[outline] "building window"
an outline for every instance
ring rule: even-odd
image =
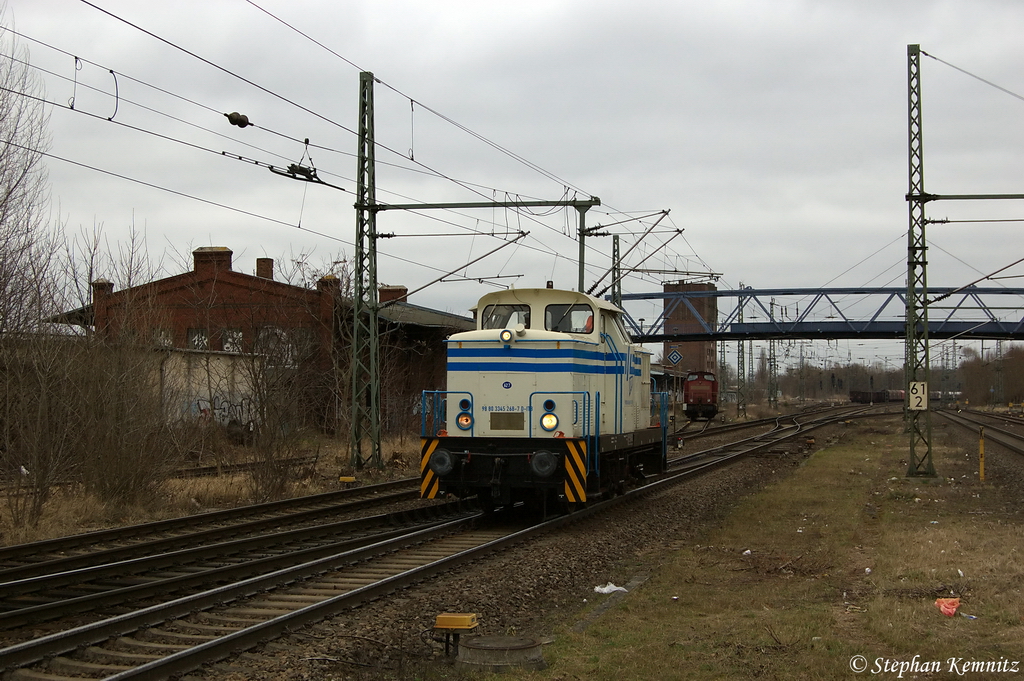
[[[275,326],[264,326],[259,329],[256,341],[256,352],[265,356],[269,366],[294,366],[294,350],[289,341],[288,336],[285,330]]]
[[[206,351],[209,350],[209,335],[207,329],[190,328],[187,332],[187,347],[190,349]]]
[[[153,328],[153,342],[156,347],[173,347],[173,337],[171,331],[166,328]]]
[[[275,326],[264,326],[259,329],[256,341],[255,352],[266,356],[268,365],[283,367],[295,367],[310,356],[313,349],[313,335],[310,329],[302,328],[286,330]]]
[[[222,351],[229,352],[239,353],[243,352],[243,337],[241,329],[224,329],[222,336]]]

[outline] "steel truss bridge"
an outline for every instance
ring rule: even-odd
[[[626,323],[637,342],[665,342],[794,339],[902,339],[906,337],[906,299],[909,291],[905,288],[753,289],[622,294],[622,305],[632,301],[665,301],[660,315],[651,323],[634,319],[627,312]],[[964,287],[960,288],[929,288],[925,297],[929,312],[928,337],[932,339],[1003,340],[1024,340],[1024,290],[998,287]],[[706,320],[698,310],[707,308],[705,298],[718,298],[718,319]],[[730,311],[721,305],[722,299],[735,301]]]

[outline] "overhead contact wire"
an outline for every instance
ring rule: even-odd
[[[88,0],[79,0],[88,6],[206,64],[259,90],[352,134],[357,134],[354,130],[317,112],[205,58],[99,6]],[[420,106],[461,130],[524,164],[551,179],[558,179],[555,175],[532,163],[435,110],[420,103]],[[427,169],[438,177],[454,183],[475,194],[486,198],[485,194],[462,182],[418,161],[413,162],[420,166]],[[380,148],[404,158],[402,154],[380,143],[376,143]],[[400,91],[379,79],[375,80],[405,97]],[[353,66],[357,65],[343,57],[336,55]],[[574,186],[570,183],[559,180],[565,186]],[[308,39],[313,40],[300,31],[296,31]],[[324,47],[334,54],[334,50]],[[318,41],[312,40],[317,44],[322,46]]]

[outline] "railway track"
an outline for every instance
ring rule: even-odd
[[[188,478],[211,477],[222,475],[249,472],[267,466],[265,462],[242,462],[215,465],[191,466],[177,469],[171,476],[177,478]],[[276,469],[311,469],[318,462],[318,456],[313,455],[278,460],[273,463]]]
[[[507,529],[478,528],[479,514],[473,514],[422,529],[412,530],[376,542],[259,575],[26,641],[0,650],[0,667],[10,670],[8,679],[59,680],[73,678],[136,679],[166,678],[219,659],[277,635],[388,592],[412,579],[423,579],[455,561],[457,557],[510,534]]]
[[[428,505],[416,510],[317,524],[268,533],[248,526],[240,526],[239,535],[249,533],[246,537],[213,543],[197,542],[196,546],[157,553],[151,545],[147,547],[151,555],[106,562],[95,562],[110,552],[91,555],[95,565],[68,570],[61,560],[29,565],[0,574],[0,638],[14,640],[29,635],[28,626],[32,626],[31,635],[38,635],[48,629],[38,623],[66,618],[77,612],[92,620],[110,616],[122,603],[131,603],[133,607],[143,607],[209,585],[238,581],[364,546],[438,524],[459,515],[465,515],[465,507],[457,504]]]
[[[818,418],[850,419],[871,417],[892,412],[887,406],[844,405],[837,407],[821,407],[805,410],[795,414],[717,425],[710,421],[703,422],[701,429],[690,432],[686,431],[691,422],[668,437],[671,444],[674,439],[678,447],[682,447],[684,443],[699,439],[758,429],[767,429],[768,433],[780,430],[784,422],[792,419],[794,423],[805,422]]]
[[[962,412],[957,412],[949,410],[936,410],[935,414],[951,422],[976,434],[979,433],[979,428],[984,427],[984,435],[986,442],[992,442],[1001,446],[1014,453],[1024,455],[1024,434],[1011,428],[1024,428],[1024,420],[1018,417],[974,411]]]
[[[141,555],[194,546],[199,542],[215,542],[234,537],[247,525],[255,532],[264,527],[320,522],[324,517],[337,515],[342,512],[355,512],[378,506],[419,499],[418,479],[411,478],[403,480],[274,502],[130,526],[98,531],[26,544],[0,548],[0,581],[26,576],[28,565],[48,563],[52,566],[39,571],[70,570]]]
[[[140,575],[133,566],[121,572],[124,580],[142,579],[140,590],[163,591],[163,598],[152,595],[133,600],[125,591],[115,596],[121,600],[97,608],[88,605],[84,615],[65,618],[48,634],[38,629],[33,637],[0,650],[0,667],[9,679],[59,680],[72,678],[157,679],[180,675],[307,624],[453,568],[491,552],[598,513],[635,498],[658,491],[734,461],[747,454],[768,449],[848,416],[838,417],[795,416],[777,425],[771,432],[733,444],[732,449],[718,448],[675,460],[670,473],[639,488],[574,513],[532,525],[487,522],[478,514],[456,506],[450,510],[455,516],[412,527],[388,527],[388,535],[369,533],[352,539],[354,545],[321,545],[311,555],[291,558],[287,567],[268,563],[246,576],[209,573],[206,578],[194,577],[201,586],[174,598],[169,583],[162,588],[149,579],[163,570],[167,579],[187,580],[225,558],[196,556],[199,563],[178,570],[170,553],[147,558],[153,570]],[[29,590],[14,597],[60,593],[60,589],[71,588],[76,578],[66,571],[50,578],[51,590],[32,591],[28,582],[19,584]],[[99,562],[90,568],[100,584],[105,570],[118,571],[118,567]],[[289,539],[279,536],[276,552],[288,554]],[[239,551],[258,551],[259,540]],[[60,608],[58,600],[37,607]],[[4,605],[8,603],[4,585],[0,585]],[[90,599],[93,595],[80,593],[73,598]]]
[[[670,472],[677,470],[688,470],[731,460],[752,454],[771,451],[789,443],[803,439],[816,429],[849,419],[876,416],[884,413],[874,407],[857,406],[811,412],[806,412],[752,422],[750,427],[769,428],[766,432],[719,446],[670,459],[668,463]],[[721,427],[713,430],[721,432]],[[735,428],[730,431],[741,429]]]

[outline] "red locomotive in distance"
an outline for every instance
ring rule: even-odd
[[[719,388],[717,379],[713,373],[705,371],[694,371],[687,374],[684,381],[683,396],[685,407],[685,415],[692,420],[710,420],[718,413]]]
[[[869,404],[891,402],[901,402],[905,401],[906,393],[904,390],[859,391],[851,390],[849,398],[851,403]]]

